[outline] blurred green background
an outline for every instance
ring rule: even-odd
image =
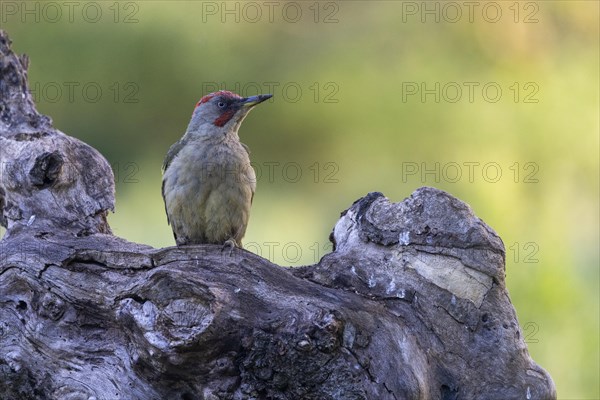
[[[96,2],[0,2],[0,24],[12,37],[15,50],[31,56],[30,83],[40,111],[52,117],[57,128],[100,149],[114,168],[117,185],[117,209],[110,219],[115,235],[157,247],[174,245],[160,194],[162,160],[169,146],[183,134],[195,103],[204,93],[225,88],[245,95],[272,92],[272,101],[257,108],[246,120],[239,135],[250,148],[259,180],[245,245],[248,249],[284,266],[316,263],[331,247],[327,238],[342,210],[370,191],[380,191],[393,201],[400,201],[420,186],[436,186],[460,198],[501,235],[507,248],[507,284],[533,358],[553,375],[560,399],[599,399],[599,3],[595,1],[483,2],[400,2],[380,1],[322,2],[202,2],[198,1]]]

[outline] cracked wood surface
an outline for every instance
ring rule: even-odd
[[[0,32],[0,224],[8,229],[0,244],[0,398],[5,399],[382,399],[556,399],[552,378],[530,358],[504,283],[504,245],[494,231],[478,218],[466,204],[439,189],[420,188],[401,203],[392,203],[380,193],[368,193],[343,213],[330,236],[335,248],[316,265],[293,269],[280,267],[247,251],[222,252],[220,246],[204,245],[156,249],[112,236],[105,215],[114,205],[114,181],[106,160],[93,148],[52,128],[50,119],[37,113],[27,89],[25,57],[16,57],[4,32]]]

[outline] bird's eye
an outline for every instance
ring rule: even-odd
[[[223,102],[218,102],[218,107],[221,108],[225,108],[226,104]]]

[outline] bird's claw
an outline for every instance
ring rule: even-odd
[[[237,247],[237,242],[236,244],[235,240],[230,238],[231,239],[226,240],[223,245],[221,250],[222,252],[227,248],[229,248],[229,256],[232,256],[234,248]]]

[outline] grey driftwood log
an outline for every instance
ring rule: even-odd
[[[556,399],[555,387],[549,375],[531,359],[505,286],[504,249],[501,239],[462,202],[439,190],[422,187],[401,203],[392,203],[380,193],[369,193],[343,213],[331,236],[335,249],[315,265],[295,269],[280,267],[243,249],[222,253],[220,246],[205,245],[156,249],[112,236],[105,217],[114,204],[113,174],[106,160],[91,147],[54,129],[49,118],[37,113],[27,87],[27,59],[13,54],[6,34],[0,31],[0,223],[8,229],[0,244],[0,396],[1,400],[46,399],[369,399]]]

